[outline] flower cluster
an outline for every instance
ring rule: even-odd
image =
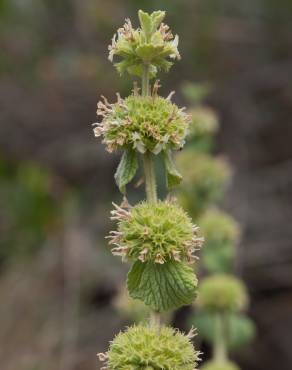
[[[112,231],[109,236],[110,244],[116,245],[112,250],[113,254],[120,255],[125,259],[133,260],[134,261],[139,260],[143,262],[150,261],[161,264],[170,260],[193,262],[195,258],[194,252],[202,246],[203,238],[197,236],[198,227],[192,224],[191,220],[183,210],[182,208],[175,204],[167,201],[160,201],[156,204],[151,204],[143,202],[128,210],[115,205],[115,210],[112,211],[112,219],[118,220],[118,231]]]
[[[190,138],[198,139],[199,138],[214,135],[218,130],[219,126],[217,117],[213,110],[209,108],[200,107],[196,107],[190,111],[191,116],[192,120],[190,127]]]
[[[235,246],[239,239],[240,234],[238,225],[234,220],[234,219],[224,212],[214,208],[210,208],[199,218],[198,223],[200,224],[200,228],[206,240],[205,247],[202,254],[202,260],[205,267],[209,272],[215,273],[219,273],[231,271],[233,264],[236,250]]]
[[[119,149],[131,148],[136,150],[141,153],[145,153],[147,150],[155,154],[168,149],[179,149],[184,145],[184,141],[188,131],[190,117],[184,112],[184,108],[179,108],[170,101],[170,97],[165,99],[157,95],[157,84],[154,85],[152,96],[145,97],[138,94],[136,88],[134,93],[125,99],[121,99],[119,95],[116,103],[110,104],[104,96],[102,101],[98,101],[97,115],[103,118],[101,122],[96,124],[94,131],[96,137],[103,136],[103,143],[105,143],[109,152]]]
[[[227,243],[232,245],[236,244],[239,238],[240,233],[239,226],[234,219],[227,214],[215,208],[212,208],[205,212],[200,218],[200,227],[205,236],[208,243],[218,246],[218,249],[223,244]]]
[[[156,11],[151,14],[146,13],[140,10],[138,14],[141,28],[133,29],[130,19],[126,19],[124,26],[120,28],[114,36],[109,47],[109,60],[113,61],[114,56],[118,56],[121,60],[114,64],[120,74],[127,72],[133,75],[142,76],[143,65],[148,65],[150,69],[150,76],[154,77],[159,70],[168,71],[173,63],[168,59],[180,59],[180,55],[177,48],[178,44],[178,36],[173,36],[168,26],[162,22],[165,16],[165,12],[161,11]]]
[[[217,275],[212,275],[204,279],[201,283],[199,289],[198,299],[198,303],[199,307],[211,311],[239,311],[247,307],[248,301],[247,291],[245,286],[242,281],[231,275],[219,274]]]
[[[159,328],[139,325],[128,328],[127,331],[119,333],[112,342],[108,352],[104,354],[102,353],[98,355],[100,360],[107,365],[101,369],[108,370],[157,370],[161,369],[182,370],[194,370],[199,359],[199,353],[195,351],[190,339],[195,335],[192,330],[187,336],[170,327],[163,327]]]
[[[234,363],[230,361],[219,362],[217,361],[209,361],[201,367],[201,370],[240,370],[240,368]]]

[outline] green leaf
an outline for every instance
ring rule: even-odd
[[[151,262],[144,262],[136,261],[132,267],[128,274],[127,285],[129,293],[132,298],[141,300],[153,309],[160,312],[175,308],[192,303],[196,295],[197,281],[196,277],[191,267],[181,262],[169,261],[163,264],[159,264]]]
[[[178,185],[182,180],[182,176],[181,175],[177,170],[173,161],[171,157],[171,155],[170,151],[165,151],[164,154],[164,160],[166,171],[166,183],[168,188],[171,188]]]
[[[211,273],[232,273],[235,254],[235,248],[233,244],[227,242],[219,243],[210,242],[207,238],[206,244],[202,251],[202,262],[205,268]]]
[[[146,13],[141,10],[139,10],[138,15],[142,30],[144,31],[146,37],[146,41],[148,41],[151,36],[157,29],[160,25],[165,16],[165,12],[163,11],[156,11],[150,14]]]
[[[147,41],[149,38],[150,35],[151,37],[152,29],[152,20],[151,16],[147,13],[142,11],[143,10],[139,10],[138,13],[138,15],[141,27],[145,34]]]
[[[165,11],[155,11],[149,16],[151,16],[152,24],[152,32],[155,32],[160,25],[163,20],[165,17]]]
[[[125,193],[125,188],[128,183],[133,179],[137,171],[138,167],[138,162],[137,158],[136,153],[133,149],[128,149],[124,151],[116,172],[114,176],[116,181],[117,185],[122,193]]]

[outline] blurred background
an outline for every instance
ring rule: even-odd
[[[112,200],[122,201],[112,178],[119,158],[105,152],[105,148],[93,136],[91,123],[96,121],[96,103],[101,93],[113,100],[116,90],[127,96],[132,84],[128,77],[119,78],[107,57],[107,47],[114,32],[129,16],[137,26],[137,10],[141,8],[147,11],[159,9],[167,11],[167,22],[180,37],[181,61],[175,64],[169,75],[161,75],[162,95],[176,89],[175,101],[179,104],[187,104],[180,88],[186,82],[208,83],[211,91],[204,103],[217,112],[221,127],[216,137],[216,153],[226,157],[233,168],[233,177],[222,206],[241,225],[242,237],[236,260],[236,273],[247,283],[251,296],[250,316],[258,327],[254,341],[233,357],[244,370],[291,370],[292,366],[292,181],[292,0],[175,0],[171,1],[153,0],[0,0],[0,276],[0,370],[86,370],[98,368],[96,353],[106,350],[109,340],[129,321],[119,313],[114,303],[128,268],[111,255],[103,237],[111,227],[109,216]],[[184,329],[185,315],[184,310],[174,315],[173,324]]]

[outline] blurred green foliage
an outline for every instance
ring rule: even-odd
[[[227,330],[227,341],[229,350],[235,351],[248,344],[254,337],[256,329],[254,323],[249,318],[242,314],[234,313],[230,313],[227,317],[227,323],[228,321]],[[214,314],[203,312],[201,312],[191,317],[189,324],[196,327],[201,338],[205,339],[209,344],[213,344],[215,339],[214,336],[214,328],[216,319]]]
[[[31,256],[35,251],[39,249],[50,232],[57,227],[60,220],[60,204],[54,194],[53,183],[53,177],[48,171],[33,163],[23,162],[16,166],[14,166],[2,160],[0,162],[0,191],[1,195],[0,216],[1,239],[0,240],[0,261],[5,262],[17,258],[21,258]]]
[[[202,103],[210,90],[210,86],[197,84],[185,83],[182,88],[183,93],[188,101],[192,103],[189,111],[192,115],[192,122],[187,149],[178,154],[176,158],[179,168],[183,175],[184,180],[177,191],[178,198],[191,215],[200,228],[201,235],[205,237],[205,243],[201,253],[201,265],[210,275],[200,281],[197,305],[200,309],[191,316],[190,324],[197,327],[199,336],[215,348],[217,347],[217,338],[224,342],[224,335],[229,350],[234,350],[250,342],[255,334],[255,328],[252,321],[241,313],[231,313],[232,309],[245,308],[248,301],[246,289],[242,281],[232,276],[236,251],[236,246],[239,240],[240,232],[239,226],[233,218],[216,207],[224,196],[225,189],[231,178],[231,170],[228,163],[222,158],[214,157],[213,153],[214,145],[214,137],[219,127],[218,120],[216,114]],[[221,323],[218,328],[217,322],[218,318]],[[210,306],[214,310],[209,312]]]

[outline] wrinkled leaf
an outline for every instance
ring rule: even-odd
[[[116,182],[119,189],[122,193],[125,193],[125,189],[127,184],[133,179],[137,171],[138,167],[138,162],[137,157],[135,151],[131,149],[126,149],[123,154],[114,177],[115,177]]]
[[[165,151],[164,154],[164,160],[166,171],[166,183],[168,188],[171,188],[178,185],[181,182],[182,178],[181,174],[178,172],[172,159],[170,151]]]
[[[175,308],[192,303],[196,295],[197,281],[196,277],[191,267],[181,262],[169,261],[163,264],[159,264],[151,262],[144,262],[136,261],[128,274],[127,284],[130,296],[135,299],[139,299],[149,306],[153,309],[160,312]]]

